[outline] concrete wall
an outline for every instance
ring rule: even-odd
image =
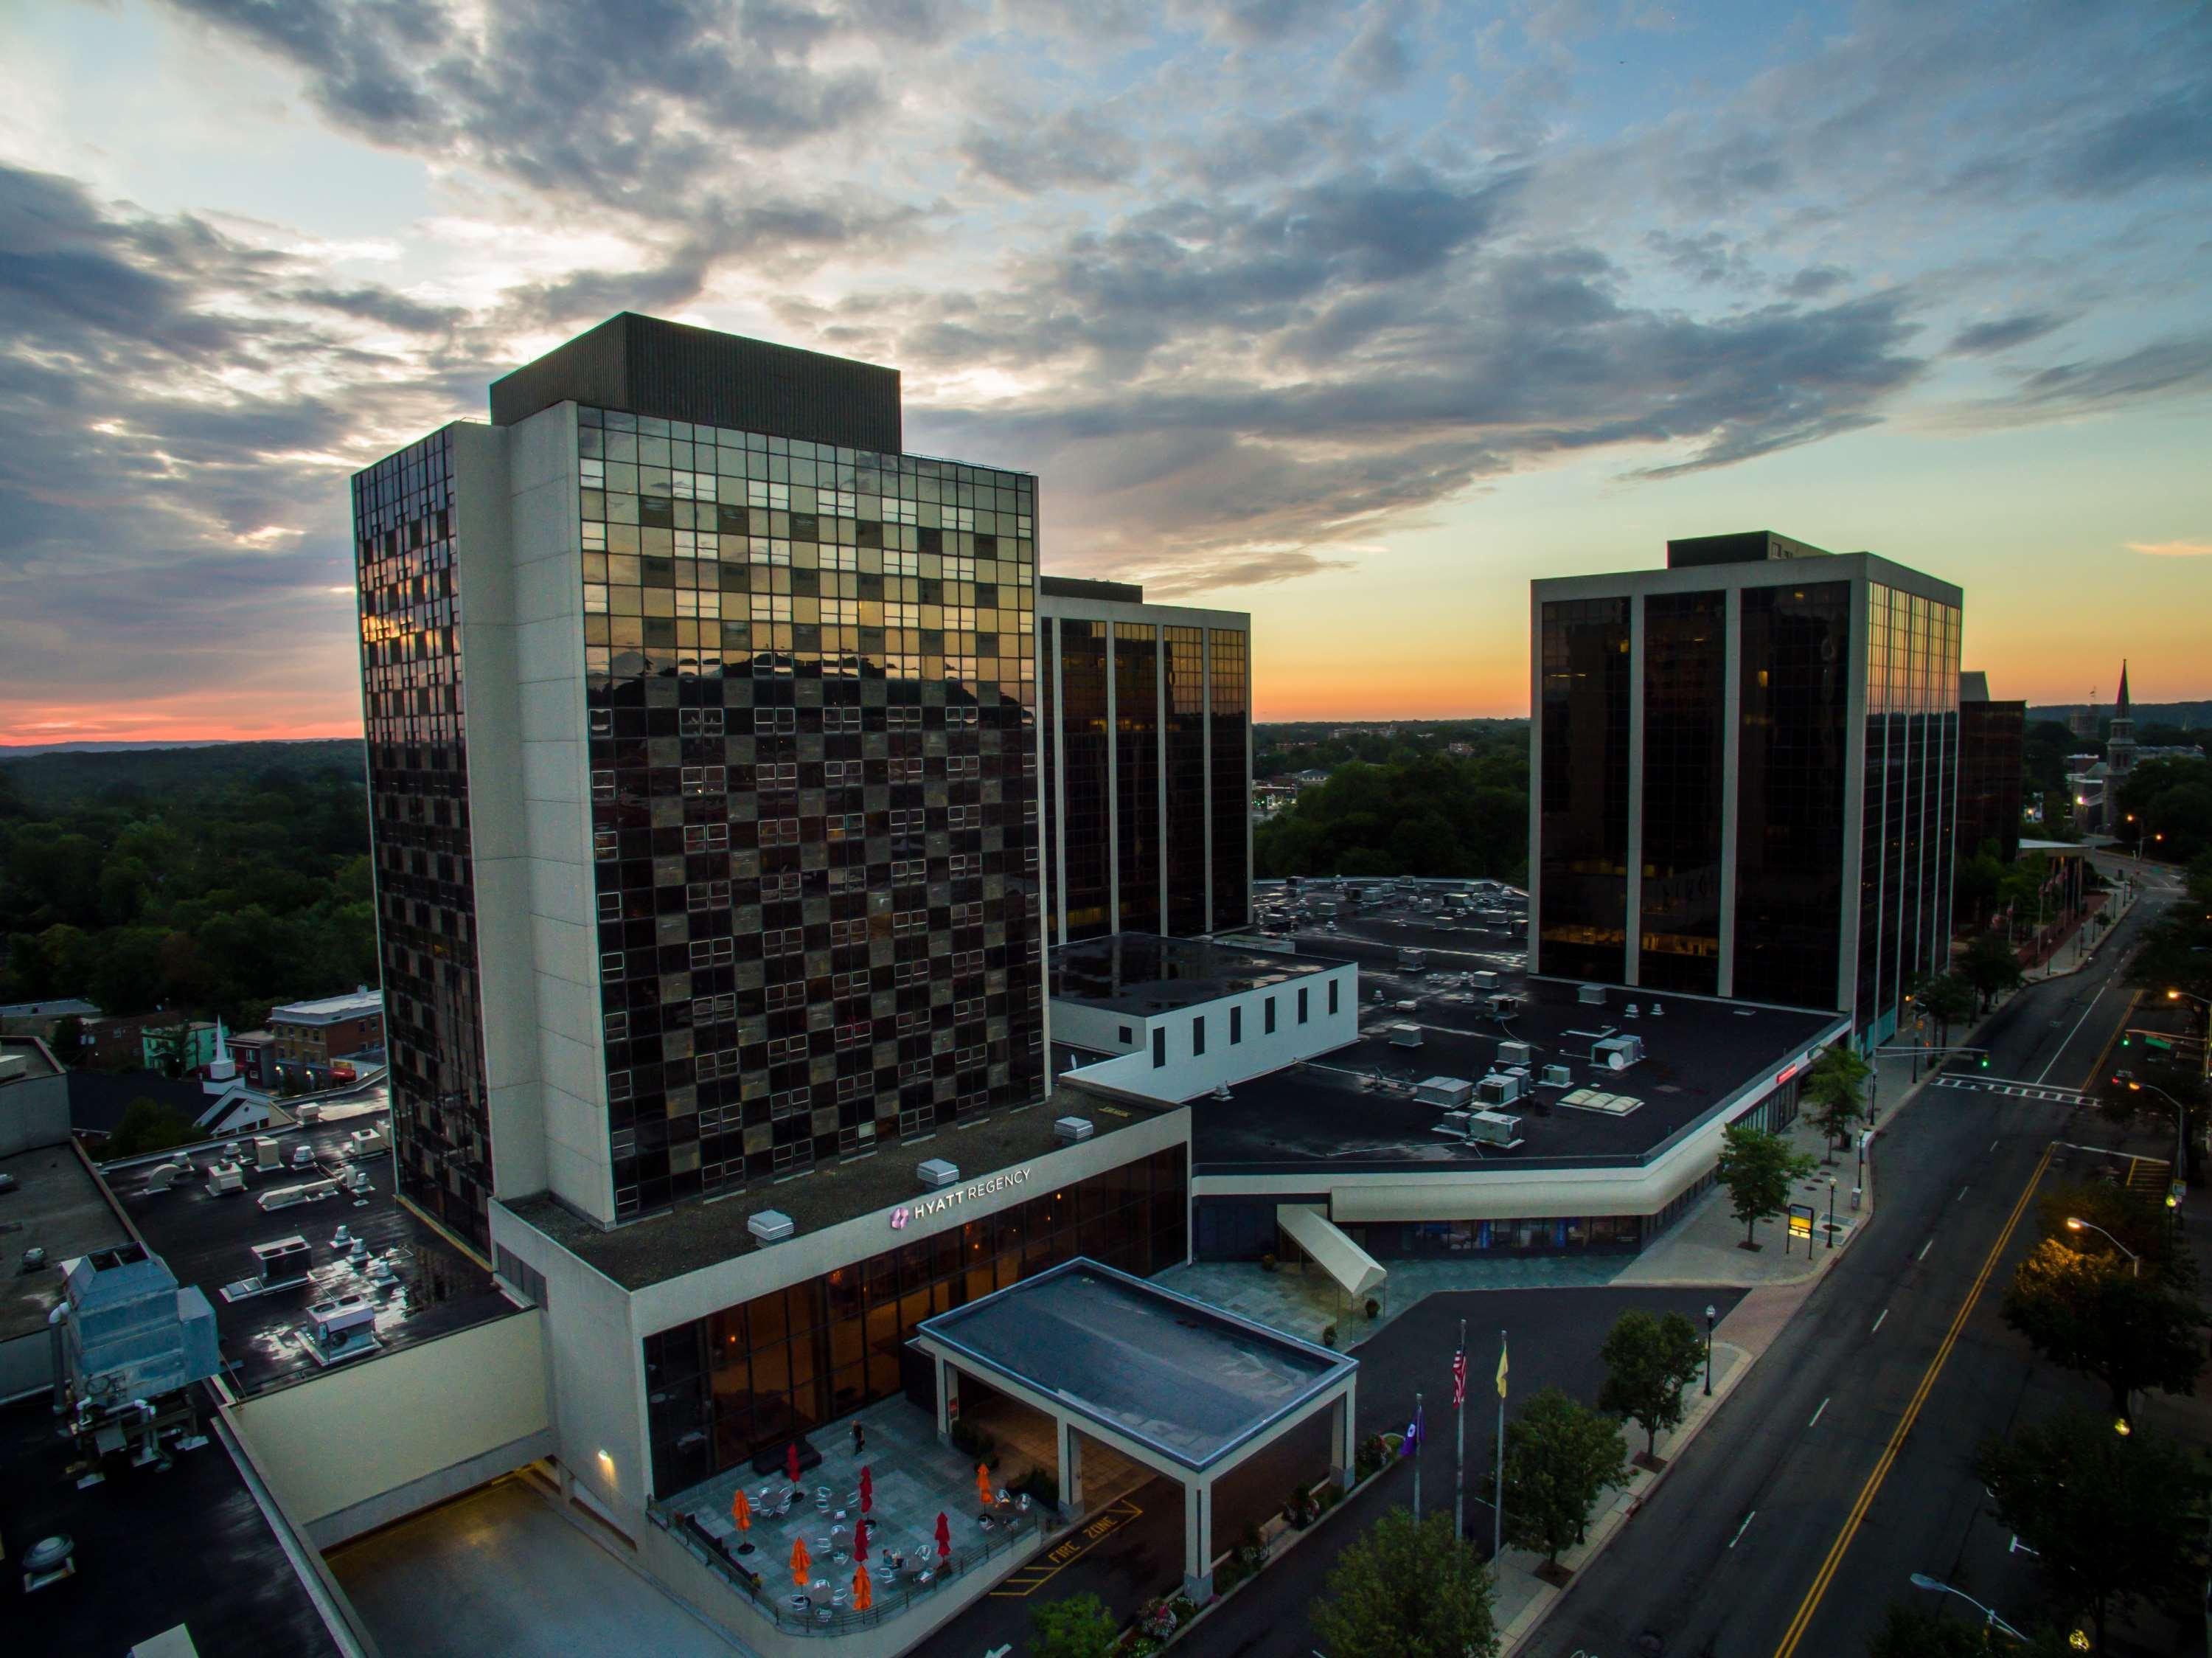
[[[317,1546],[325,1548],[545,1456],[552,1451],[545,1383],[543,1314],[532,1308],[237,1403],[228,1414],[281,1502]]]
[[[66,1075],[55,1069],[48,1075],[28,1075],[0,1087],[0,1157],[12,1156],[22,1151],[68,1143],[71,1132]],[[46,1066],[43,1053],[33,1053],[30,1064],[36,1069]],[[11,1043],[9,1051],[21,1052],[27,1049]]]
[[[1357,966],[1347,963],[1304,978],[1148,1018],[1071,1002],[1055,1002],[1051,1009],[1054,1039],[1080,1047],[1124,1052],[1073,1073],[1083,1082],[1097,1082],[1148,1098],[1180,1103],[1197,1099],[1224,1083],[1231,1086],[1350,1045],[1359,1039]],[[1157,1029],[1166,1035],[1167,1064],[1156,1067],[1152,1057],[1152,1033]],[[1231,1043],[1231,1009],[1242,1012],[1242,1040]],[[1202,1019],[1206,1025],[1205,1053],[1196,1055],[1194,1022]],[[1275,1001],[1276,1032],[1267,1034],[1264,1003]],[[1308,993],[1309,1017],[1303,1026],[1297,1018],[1299,990]],[[1337,1011],[1329,1013],[1329,984],[1337,986]],[[1133,1048],[1119,1039],[1124,1027],[1135,1033]]]

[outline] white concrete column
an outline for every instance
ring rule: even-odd
[[[1211,1565],[1212,1552],[1211,1533],[1212,1514],[1211,1482],[1193,1479],[1184,1484],[1184,1519],[1186,1570],[1184,1593],[1200,1604],[1211,1598],[1212,1592]]]
[[[1084,1509],[1082,1494],[1079,1437],[1072,1423],[1064,1417],[1056,1417],[1058,1482],[1063,1514],[1071,1518],[1080,1515]]]
[[[1333,1405],[1331,1480],[1347,1493],[1356,1478],[1356,1417],[1353,1394],[1348,1391]]]
[[[939,1443],[950,1443],[951,1423],[957,1419],[957,1371],[941,1356],[932,1356],[935,1369],[937,1402],[935,1429]]]

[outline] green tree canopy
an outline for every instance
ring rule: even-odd
[[[1646,1457],[1656,1454],[1656,1433],[1677,1427],[1684,1417],[1684,1389],[1698,1376],[1704,1360],[1704,1338],[1690,1319],[1677,1311],[1660,1316],[1633,1309],[1616,1320],[1600,1352],[1607,1373],[1598,1399],[1599,1408],[1637,1423],[1647,1432]]]
[[[144,1095],[129,1102],[117,1127],[99,1148],[101,1161],[114,1161],[189,1143],[201,1137],[191,1119]]]
[[[1544,1388],[1531,1398],[1506,1427],[1503,1531],[1507,1543],[1545,1553],[1547,1564],[1556,1567],[1559,1552],[1582,1539],[1591,1507],[1605,1490],[1625,1485],[1630,1475],[1626,1445],[1620,1425],[1612,1417],[1583,1405],[1557,1388]]]
[[[1747,1226],[1746,1247],[1758,1248],[1752,1232],[1757,1222],[1781,1213],[1788,1203],[1792,1182],[1810,1173],[1816,1165],[1813,1157],[1793,1152],[1784,1137],[1747,1125],[1738,1125],[1726,1129],[1716,1176],[1729,1193],[1734,1215]]]
[[[1982,1445],[1975,1459],[1975,1472],[1993,1497],[1999,1519],[2036,1553],[2035,1565],[2063,1606],[2092,1614],[2100,1645],[2109,1631],[2108,1618],[2142,1600],[2192,1593],[2203,1585],[2207,1481],[2195,1458],[2145,1433],[2117,1434],[2109,1417],[2075,1408]]]
[[[2130,1394],[2145,1389],[2189,1395],[2206,1357],[2203,1313],[2191,1300],[2156,1277],[2136,1277],[2124,1259],[2112,1253],[2081,1251],[2054,1237],[2045,1239],[2023,1259],[2002,1299],[2003,1319],[2051,1362],[2102,1382],[2109,1391],[2112,1411],[2123,1419],[2131,1417]]]
[[[1328,1576],[1323,1596],[1314,1602],[1309,1613],[1323,1651],[1371,1658],[1430,1658],[1431,1655],[1491,1658],[1498,1650],[1491,1576],[1474,1548],[1454,1536],[1450,1515],[1439,1509],[1417,1522],[1405,1508],[1394,1508],[1342,1552]]]
[[[1825,1049],[1808,1069],[1801,1085],[1801,1098],[1808,1103],[1810,1119],[1835,1146],[1844,1144],[1853,1125],[1868,1115],[1864,1088],[1871,1067],[1848,1042],[1838,1042]]]
[[[1030,1612],[1031,1635],[1027,1649],[1033,1658],[1104,1658],[1111,1650],[1118,1632],[1115,1620],[1103,1600],[1096,1594],[1085,1593],[1034,1606]]]
[[[1379,765],[1355,762],[1338,766],[1325,782],[1305,789],[1292,805],[1255,831],[1255,869],[1261,877],[1347,875],[1485,877],[1519,881],[1525,874],[1528,799],[1525,736],[1512,745],[1493,744],[1484,752],[1464,757],[1434,752]]]
[[[1936,1023],[1936,1046],[1949,1047],[1952,1027],[1971,1021],[1978,1009],[1978,997],[1974,987],[1956,973],[1948,972],[1927,978],[1916,991],[1917,1002]]]
[[[2023,976],[2017,954],[2002,932],[1994,930],[1978,934],[1960,959],[1957,971],[1986,1005],[1990,997],[2021,984]]]

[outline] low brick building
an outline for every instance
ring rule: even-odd
[[[266,1027],[273,1043],[272,1059],[278,1070],[295,1064],[325,1071],[331,1061],[369,1049],[380,1048],[385,1041],[381,991],[363,987],[355,993],[273,1008]]]

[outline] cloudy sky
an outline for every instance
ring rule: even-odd
[[[359,729],[344,484],[351,470],[452,418],[483,418],[488,381],[617,309],[639,309],[888,363],[904,372],[910,448],[1039,472],[1047,570],[1143,581],[1155,594],[1252,611],[1262,717],[1525,712],[1529,577],[1660,563],[1666,536],[1759,527],[1913,563],[1966,588],[1968,655],[2003,697],[2108,698],[2124,651],[2140,700],[2212,696],[2212,14],[2201,2],[1859,5],[1140,0],[122,0],[0,9],[0,742],[343,733]]]

